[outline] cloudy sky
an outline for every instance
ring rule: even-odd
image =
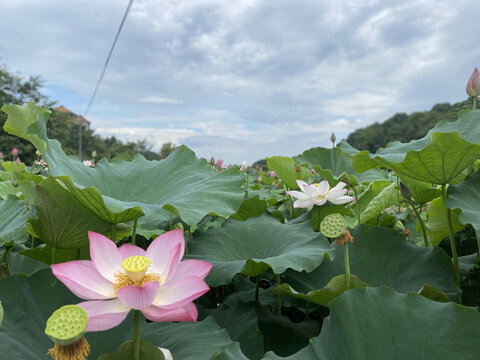
[[[134,140],[146,138],[156,148],[169,141],[189,146],[200,157],[224,158],[227,162],[253,161],[272,155],[294,156],[313,146],[328,146],[331,130],[341,139],[357,128],[384,120],[395,113],[429,110],[437,102],[454,102],[466,99],[465,84],[476,65],[480,67],[480,0],[405,0],[401,1],[371,0],[134,0],[96,99],[87,116],[96,132],[104,136],[114,135],[122,139]],[[0,0],[0,62],[25,75],[40,75],[50,96],[76,113],[83,114],[129,0]]]

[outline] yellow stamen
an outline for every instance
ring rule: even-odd
[[[147,270],[151,263],[151,260],[144,256],[132,256],[127,258],[123,261],[121,265],[128,275],[129,278],[134,282],[141,282],[145,275]]]
[[[129,275],[125,273],[120,272],[115,274],[116,283],[113,286],[116,293],[122,288],[126,286],[138,286],[140,287],[151,281],[158,281],[160,277],[156,274],[152,273],[148,273],[138,282],[133,281],[129,276]]]
[[[85,337],[81,337],[79,340],[72,344],[66,346],[62,346],[57,344],[51,349],[46,353],[49,355],[55,360],[86,360],[90,352],[90,346]]]

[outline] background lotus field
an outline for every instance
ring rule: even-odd
[[[2,108],[8,115],[4,131],[31,142],[46,164],[27,167],[22,163],[4,161],[0,173],[0,300],[4,309],[0,330],[1,359],[48,359],[46,353],[53,343],[44,333],[47,318],[60,306],[82,302],[52,275],[49,264],[90,258],[88,230],[103,234],[119,245],[130,243],[135,231],[137,244],[145,248],[159,235],[173,229],[182,229],[187,244],[186,259],[202,259],[215,265],[205,279],[211,290],[195,301],[200,314],[197,322],[161,323],[141,321],[141,340],[170,350],[175,360],[252,359],[332,360],[337,359],[478,359],[480,352],[480,279],[478,249],[480,190],[480,110],[464,110],[456,121],[438,123],[424,138],[407,143],[393,142],[373,154],[355,149],[344,141],[332,148],[312,148],[295,157],[270,157],[264,169],[230,167],[223,169],[195,156],[189,148],[181,146],[162,161],[149,161],[139,155],[130,162],[100,160],[93,169],[63,152],[59,142],[48,138],[46,128],[50,112],[29,102],[26,106],[8,105]],[[332,188],[342,179],[354,201],[342,205],[326,204],[308,209],[293,207],[294,199],[285,192],[298,189],[297,179],[310,184],[326,180]],[[113,352],[132,337],[132,314],[120,325],[108,331],[87,333],[86,337],[92,348],[91,359]],[[322,219],[335,212],[343,215],[355,242],[349,245],[350,285],[346,284],[343,249],[319,231]],[[101,359],[122,359],[120,355],[104,355]]]

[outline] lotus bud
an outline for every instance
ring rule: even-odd
[[[257,180],[259,183],[262,182],[262,176],[258,176]]]
[[[279,187],[279,183],[277,183],[279,182],[275,183],[275,189],[278,189]]]
[[[404,198],[408,200],[412,198],[413,194],[412,190],[406,185],[402,182],[400,184],[400,192]]]
[[[97,153],[96,150],[93,150],[91,156],[92,154],[92,158],[96,158],[97,157]]]
[[[223,161],[222,159],[218,159],[215,165],[217,167],[221,168]]]
[[[17,148],[13,148],[11,151],[11,154],[14,156],[18,155],[18,149]]]
[[[466,90],[467,94],[472,97],[478,97],[480,94],[480,73],[477,67],[474,71],[472,74],[467,83]]]
[[[276,176],[276,174],[273,170],[270,172],[270,176],[273,178],[277,177]]]
[[[79,306],[75,305],[67,305],[60,308],[53,313],[47,321],[45,333],[56,345],[47,352],[54,360],[85,360],[90,352],[90,346],[84,336],[88,323],[88,316],[85,310]]]
[[[18,157],[16,157],[15,161],[18,166],[21,162],[20,158]]]
[[[313,174],[317,174],[316,170],[314,168],[310,168],[310,172]]]
[[[209,164],[212,165],[216,164],[215,163],[215,160],[213,156],[212,156],[210,160],[209,159]]]
[[[336,137],[333,131],[331,134],[331,135],[330,139],[334,147],[336,141]]]
[[[42,155],[41,154],[39,150],[36,150],[36,154],[38,157]]]

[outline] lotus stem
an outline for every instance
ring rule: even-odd
[[[132,242],[131,240],[132,245],[135,245],[136,243],[136,238],[137,228],[138,218],[135,218],[134,221],[132,235]]]
[[[347,289],[350,288],[350,272],[349,257],[348,242],[347,242],[343,245],[344,247],[344,257],[345,273],[346,285]]]
[[[171,229],[173,224],[173,213],[170,212],[170,218],[169,229]]]
[[[424,222],[416,208],[411,200],[412,199],[407,199],[410,204],[412,207],[418,219],[419,220],[423,235],[425,248],[426,247],[429,247],[428,239]]]
[[[258,302],[259,300],[259,288],[260,280],[260,276],[259,274],[256,278],[256,282],[255,295],[255,301]]]
[[[278,316],[281,316],[281,295],[279,294],[277,294],[277,312]],[[279,274],[276,274],[276,280],[277,288],[281,283],[281,278]]]
[[[475,97],[473,97],[473,110],[477,109],[476,108],[476,103],[477,101]]]
[[[445,185],[442,185],[442,197],[446,211],[446,216],[450,239],[450,243],[452,255],[454,266],[454,276],[456,283],[457,286],[460,287],[460,283],[459,266],[458,258],[455,241],[452,223],[451,214],[451,210],[445,206],[446,190],[446,189]]]
[[[138,310],[134,310],[134,335],[133,350],[134,360],[139,360],[140,354],[140,311]]]
[[[355,201],[357,217],[358,225],[360,225],[361,224],[360,215],[358,199],[358,193],[355,187],[356,186],[352,186],[352,188],[354,192]]]

